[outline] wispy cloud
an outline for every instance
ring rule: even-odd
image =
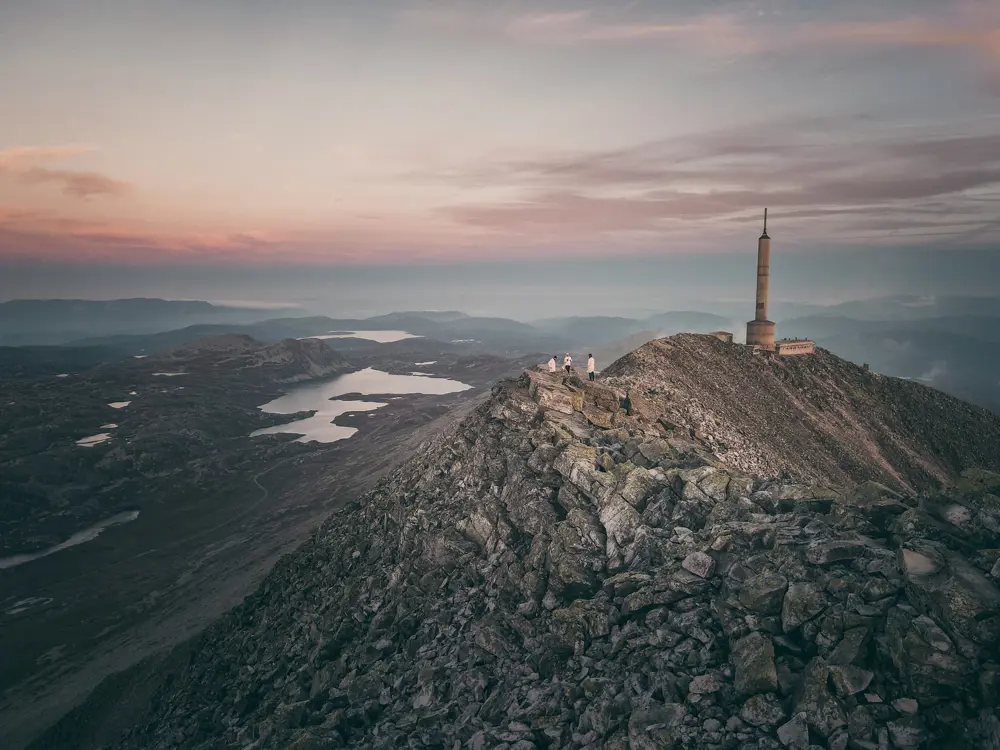
[[[854,54],[863,49],[882,51],[903,48],[932,48],[961,50],[973,54],[982,62],[988,87],[1000,87],[1000,6],[963,6],[945,2],[935,15],[875,18],[859,21],[811,20],[802,14],[786,17],[779,14],[765,14],[748,6],[729,6],[723,11],[680,14],[629,12],[630,4],[601,8],[582,8],[543,12],[514,3],[499,4],[486,10],[463,4],[433,2],[409,7],[403,16],[411,22],[443,30],[489,35],[527,44],[554,45],[607,45],[662,44],[670,48],[682,46],[686,51],[729,58],[750,55],[828,52]]]
[[[517,235],[546,235],[567,239],[600,233],[647,232],[661,240],[696,228],[715,234],[756,219],[765,204],[799,237],[829,236],[849,239],[853,235],[886,240],[923,229],[937,229],[956,238],[983,227],[990,219],[993,206],[975,195],[1000,195],[1000,136],[988,132],[942,137],[855,132],[836,140],[809,137],[809,129],[770,122],[756,130],[724,131],[650,143],[606,152],[553,154],[479,167],[455,178],[469,186],[507,184],[517,196],[514,200],[473,202],[441,209],[454,220],[495,232]]]
[[[52,147],[17,147],[0,150],[0,178],[13,179],[24,185],[52,184],[61,188],[64,194],[77,198],[86,199],[96,196],[120,196],[132,190],[132,184],[95,172],[52,169],[43,165],[92,152],[93,148],[78,146],[56,146]]]
[[[478,33],[503,37],[521,42],[540,44],[620,43],[638,40],[668,40],[708,45],[707,49],[728,53],[757,51],[761,48],[760,41],[752,36],[744,25],[741,16],[721,13],[699,15],[677,20],[630,18],[613,10],[577,9],[545,12],[519,9],[508,3],[485,8],[453,3],[426,3],[407,8],[403,18],[420,25],[464,33]]]

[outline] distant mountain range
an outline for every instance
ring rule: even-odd
[[[395,313],[363,319],[343,319],[324,317],[279,318],[244,324],[215,323],[194,325],[175,330],[144,334],[129,334],[81,338],[68,345],[110,349],[126,354],[151,354],[163,352],[206,337],[229,333],[246,334],[260,341],[271,342],[291,338],[323,336],[336,332],[397,330],[445,342],[463,343],[473,349],[501,354],[520,354],[538,352],[580,351],[648,332],[654,337],[681,332],[706,332],[732,326],[734,321],[712,314],[684,311],[664,313],[642,320],[606,317],[574,317],[545,319],[531,324],[504,318],[417,312]],[[370,347],[373,343],[360,339],[337,339],[337,349],[347,350]]]
[[[0,345],[64,344],[81,338],[119,334],[146,334],[206,323],[228,324],[253,322],[276,317],[285,317],[305,313],[295,308],[285,309],[217,306],[203,301],[183,301],[137,298],[104,301],[63,299],[47,300],[16,300],[0,303]]]
[[[682,332],[701,333],[728,329],[741,341],[744,328],[743,307],[720,305],[722,314],[693,311],[672,311],[641,318],[606,316],[564,316],[520,321],[506,318],[473,316],[457,311],[403,311],[367,318],[337,318],[307,315],[302,312],[224,308],[201,302],[170,302],[162,300],[124,300],[100,303],[64,300],[45,301],[18,301],[0,304],[0,344],[60,344],[86,348],[86,359],[98,361],[128,355],[158,354],[210,336],[236,332],[270,344],[284,339],[323,336],[334,332],[399,330],[481,353],[514,356],[572,353],[578,358],[594,351],[600,369],[645,341]],[[839,355],[889,375],[917,380],[1000,412],[1000,298],[895,296],[828,306],[783,304],[773,312],[779,336],[809,338]],[[336,348],[347,353],[369,351],[382,345],[365,339],[338,338]],[[41,349],[31,352],[35,360],[57,362],[68,356]],[[71,330],[86,330],[86,335],[70,336]]]

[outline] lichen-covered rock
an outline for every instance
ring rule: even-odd
[[[790,633],[805,623],[823,612],[827,604],[825,595],[816,584],[807,582],[805,583],[794,583],[789,586],[784,596],[781,611],[782,626],[785,633]]]
[[[798,713],[793,716],[793,718],[777,729],[777,736],[782,745],[791,750],[806,750],[810,747],[808,727],[808,723],[804,714]]]
[[[803,678],[800,694],[795,704],[795,711],[804,715],[809,726],[823,737],[828,737],[836,730],[847,725],[847,717],[842,703],[830,693],[827,686],[829,675],[829,667],[822,658],[816,657],[807,665]]]
[[[744,583],[739,595],[739,599],[742,605],[748,609],[759,614],[772,615],[780,613],[788,586],[788,580],[782,575],[775,572],[765,572],[752,577]]]
[[[938,542],[913,540],[900,550],[901,565],[905,574],[907,593],[911,601],[917,603],[946,623],[954,636],[968,640],[980,647],[1000,641],[1000,589],[977,569],[956,552],[949,550]]]
[[[782,722],[785,717],[785,711],[780,702],[773,693],[752,695],[744,704],[740,712],[740,717],[749,724],[756,727],[775,726]]]
[[[702,578],[710,578],[716,569],[716,561],[710,556],[703,552],[693,552],[685,557],[682,563],[682,567],[692,573]]]
[[[874,676],[872,672],[855,666],[847,665],[830,665],[829,670],[837,695],[843,698],[862,692],[869,686]]]
[[[774,659],[774,648],[771,639],[759,632],[754,632],[741,639],[733,646],[732,657],[735,669],[735,688],[738,693],[747,695],[776,691],[778,687],[777,676]]]
[[[668,704],[660,706],[652,706],[647,709],[633,711],[628,721],[628,748],[636,750],[670,750],[678,746],[682,738],[682,728],[684,727],[685,709],[682,704]]]

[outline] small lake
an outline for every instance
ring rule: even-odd
[[[387,404],[381,402],[336,400],[339,396],[352,393],[369,394],[419,394],[442,395],[469,390],[472,386],[450,379],[425,376],[395,375],[369,368],[342,376],[333,380],[296,387],[288,393],[260,407],[266,413],[285,414],[316,410],[316,414],[311,417],[254,431],[251,436],[282,433],[300,435],[299,442],[313,441],[330,443],[351,437],[358,429],[331,423],[333,419],[344,414],[376,410]]]
[[[74,534],[64,542],[42,551],[35,553],[16,555],[0,558],[0,569],[11,568],[58,552],[87,542],[97,538],[105,528],[130,522],[136,519],[139,515],[139,511],[127,511],[108,518],[88,528]]]
[[[398,330],[383,330],[381,331],[332,331],[322,335],[311,336],[306,338],[312,338],[324,340],[347,338],[354,338],[370,340],[380,343],[390,343],[402,340],[423,337]]]

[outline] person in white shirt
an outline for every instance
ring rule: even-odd
[[[548,371],[551,373],[555,373],[557,368],[556,361],[556,356],[554,354],[547,363]]]
[[[564,368],[567,374],[571,373],[572,363],[572,358],[570,354],[566,352],[564,359]]]
[[[595,381],[595,362],[592,352],[588,356],[587,368],[588,378],[589,381]]]

